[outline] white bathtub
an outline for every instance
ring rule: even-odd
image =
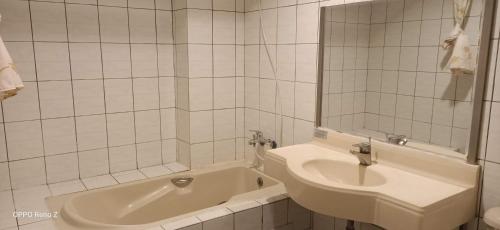
[[[282,183],[265,175],[258,171],[240,164],[236,165],[217,166],[210,168],[175,174],[139,181],[78,193],[49,198],[48,203],[51,211],[60,211],[60,217],[55,220],[55,224],[59,229],[70,230],[127,229],[146,229],[157,226],[170,220],[184,216],[194,215],[201,210],[217,206],[222,206],[242,201],[256,199],[268,195],[277,189],[284,191]],[[188,186],[181,188],[174,185],[170,179],[190,176],[194,179]],[[257,184],[260,177],[262,185]]]

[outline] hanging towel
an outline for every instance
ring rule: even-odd
[[[12,96],[16,95],[18,91],[24,87],[24,86],[18,74],[15,69],[15,66],[12,59],[9,54],[0,35],[0,101]],[[0,16],[0,23],[1,21],[1,14]]]
[[[470,74],[474,73],[475,68],[475,64],[472,57],[472,53],[468,37],[462,29],[464,25],[466,15],[470,8],[471,2],[473,0],[454,0],[454,8],[455,28],[449,36],[442,45],[444,49],[452,49],[451,56],[449,60],[448,65],[453,74]]]

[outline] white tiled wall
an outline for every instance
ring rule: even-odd
[[[367,82],[370,38],[370,19],[372,3],[362,3],[364,4],[342,5],[330,7],[325,9],[324,36],[323,72],[322,121],[322,126],[337,130],[342,130],[346,131],[364,128],[365,118],[365,101],[373,99],[370,97],[366,98],[367,92]],[[371,106],[371,102],[366,105]]]
[[[0,145],[1,190],[11,187],[15,189],[37,185],[71,180],[171,162],[176,160],[174,63],[172,25],[172,13],[170,0],[142,1],[44,1],[0,0],[0,11],[2,18],[0,32],[15,62],[26,87],[18,95],[3,102]]]
[[[244,159],[243,150],[244,136],[242,127],[244,114],[243,90],[244,86],[243,64],[244,5],[242,0],[193,1],[180,0],[174,1],[175,39],[176,49],[177,119],[177,132],[179,151],[179,162],[193,168],[197,168],[225,161]]]
[[[435,0],[415,1],[390,0],[371,3],[335,6],[327,11],[327,19],[332,23],[324,23],[329,33],[326,37],[325,55],[329,55],[325,60],[326,71],[324,75],[325,93],[324,111],[333,113],[325,116],[324,124],[334,129],[348,130],[357,129],[368,129],[388,133],[402,134],[417,141],[452,147],[464,152],[466,148],[472,105],[472,83],[474,76],[452,76],[446,65],[446,51],[439,46],[453,28],[452,1]],[[475,51],[478,45],[483,0],[474,1],[465,30]],[[361,109],[352,112],[353,105]]]
[[[317,56],[318,49],[319,1],[281,1],[265,0],[261,1],[263,29],[261,27],[258,1],[246,0],[245,5],[245,128],[247,138],[252,135],[247,130],[258,129],[263,131],[265,136],[275,139],[283,146],[306,142],[311,139],[315,116]],[[247,158],[251,159],[254,153],[254,149],[246,148]],[[262,33],[265,33],[267,46],[264,45]],[[277,72],[276,81],[272,69],[273,65]]]

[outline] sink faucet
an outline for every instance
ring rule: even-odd
[[[407,137],[404,135],[395,135],[386,133],[386,139],[388,143],[399,145],[406,145],[406,144],[408,141]]]
[[[369,137],[369,142],[364,142],[352,145],[355,147],[359,148],[359,151],[354,150],[350,150],[350,152],[358,157],[360,164],[360,165],[367,166],[371,165],[372,164],[371,155],[371,137]]]

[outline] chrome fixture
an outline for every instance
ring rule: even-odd
[[[262,146],[269,144],[272,149],[274,149],[278,146],[277,145],[276,141],[269,139],[264,138],[262,131],[258,130],[250,130],[248,131],[253,132],[252,139],[248,141],[248,144],[253,146],[254,147],[258,144]]]
[[[371,165],[372,164],[371,155],[371,137],[369,137],[369,142],[364,142],[352,145],[354,147],[359,148],[359,151],[351,150],[350,152],[358,157],[360,164],[360,165],[367,166]]]
[[[406,145],[406,144],[408,141],[407,137],[404,135],[399,135],[387,134],[386,132],[386,141],[389,143],[399,145]]]
[[[171,179],[171,181],[176,187],[183,188],[189,185],[194,179],[195,178],[189,177],[179,177]]]

